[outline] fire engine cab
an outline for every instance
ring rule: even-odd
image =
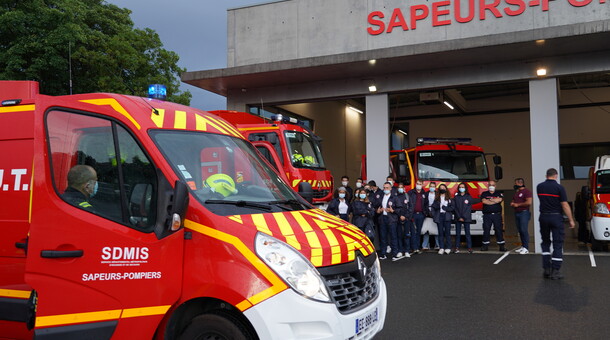
[[[583,192],[585,199],[589,200],[588,206],[591,211],[586,215],[590,217],[591,241],[593,250],[598,250],[603,247],[603,243],[610,241],[610,155],[605,155],[596,157],[595,166],[590,168],[589,175],[589,186],[584,188]]]
[[[314,207],[294,191],[236,128],[216,115],[160,100],[104,93],[52,97],[39,94],[38,83],[29,81],[0,81],[0,207],[0,338],[18,339],[188,339],[215,337],[226,339],[370,339],[383,328],[386,309],[386,289],[372,242],[357,228]]]
[[[313,133],[295,118],[285,117],[280,114],[272,116],[271,121],[262,117],[243,112],[218,110],[210,112],[221,117],[234,125],[261,153],[269,162],[275,168],[285,176],[287,181],[296,192],[306,192],[309,185],[313,188],[313,204],[321,204],[329,202],[332,198],[333,178],[325,166],[321,151],[321,139]]]
[[[401,150],[394,150],[390,152],[390,166],[391,176],[400,182],[405,184],[405,191],[413,189],[418,180],[422,180],[424,189],[429,189],[430,182],[434,182],[438,185],[444,183],[447,187],[451,196],[455,196],[459,182],[465,182],[469,193],[475,200],[479,199],[481,193],[487,190],[488,183],[490,179],[485,153],[481,147],[473,145],[471,138],[449,138],[421,137],[417,139],[417,147]],[[483,235],[482,220],[482,205],[480,201],[472,206],[471,235]],[[494,154],[493,159],[495,166],[494,173],[496,180],[502,179],[502,168],[498,166],[501,162],[501,157]],[[455,234],[455,226],[452,226],[452,234]],[[436,230],[433,225],[432,230]]]

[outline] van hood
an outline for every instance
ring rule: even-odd
[[[235,215],[226,217],[245,226],[251,226],[261,232],[274,237],[292,246],[308,258],[315,267],[329,266],[354,261],[358,251],[366,257],[374,252],[374,246],[367,236],[357,227],[320,209],[247,215]]]

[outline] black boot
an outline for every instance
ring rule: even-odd
[[[551,272],[551,279],[554,280],[559,280],[564,278],[564,277],[559,269],[552,269]]]
[[[504,252],[506,251],[505,245],[504,244],[500,244],[499,247],[499,251]]]
[[[483,244],[481,248],[481,251],[486,251],[488,250],[488,246],[487,244]]]
[[[550,278],[551,276],[551,268],[544,268],[543,275],[544,278]]]

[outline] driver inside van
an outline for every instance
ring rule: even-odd
[[[61,196],[64,200],[73,205],[90,211],[94,207],[87,201],[97,193],[98,186],[97,175],[96,171],[91,166],[85,165],[76,165],[69,170],[67,177],[68,187]]]

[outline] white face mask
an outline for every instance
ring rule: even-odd
[[[348,181],[342,181],[342,186],[344,186],[344,187],[348,185]]]
[[[362,187],[362,183],[361,182],[357,182],[356,185],[357,188],[361,188]]]
[[[490,186],[488,187],[490,192],[494,192],[496,188],[495,186]]]
[[[422,189],[422,185],[418,184],[416,186],[416,190],[421,190]]]
[[[388,181],[388,182],[392,187],[394,183],[393,182],[393,181]]]

